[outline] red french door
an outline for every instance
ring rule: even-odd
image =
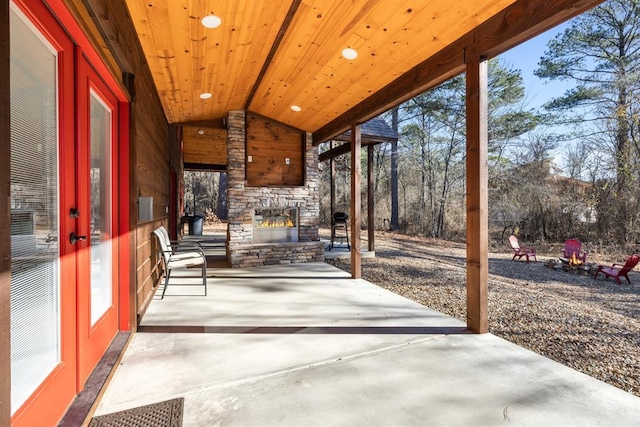
[[[77,265],[76,248],[67,237],[75,231],[76,221],[70,213],[76,204],[75,97],[75,45],[45,6],[39,1],[15,0],[10,3],[11,73],[11,210],[12,222],[11,297],[11,395],[12,425],[21,426],[52,425],[59,419],[77,391],[76,299],[77,295]]]
[[[77,233],[78,277],[78,386],[82,385],[106,350],[118,330],[118,301],[117,272],[118,248],[116,235],[117,225],[115,219],[118,208],[114,190],[117,186],[117,157],[119,116],[117,98],[83,56],[78,59],[77,109],[78,113],[77,174],[76,183],[78,203]]]
[[[86,57],[78,43],[79,33],[61,25],[67,19],[57,14],[65,11],[61,2],[50,0],[46,6],[41,0],[10,0],[11,86],[11,395],[12,426],[47,426],[56,424],[77,393],[82,390],[87,378],[120,328],[128,329],[127,311],[120,312],[121,295],[126,292],[128,270],[120,267],[127,263],[127,245],[128,215],[118,215],[121,200],[126,205],[127,152],[118,140],[127,127],[127,103],[117,98]]]

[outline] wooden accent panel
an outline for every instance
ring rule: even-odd
[[[465,67],[464,57],[471,52],[476,56],[484,55],[488,58],[494,57],[505,51],[602,2],[604,0],[558,0],[546,1],[542,4],[534,0],[519,0],[487,21],[478,24],[477,28],[462,35],[459,39],[445,47],[436,54],[419,63],[405,74],[399,76],[392,82],[376,91],[366,99],[352,106],[342,114],[326,122],[321,128],[314,130],[314,145],[328,140],[348,130],[351,123],[355,121],[364,122],[464,71]]]
[[[184,163],[188,163],[208,165],[227,165],[227,133],[225,129],[221,129],[185,126],[183,129],[183,159]]]
[[[487,161],[488,139],[488,75],[487,59],[471,61],[468,65],[466,77],[467,105],[466,109],[467,143],[467,156],[466,160],[467,178],[467,324],[469,329],[477,333],[488,333],[488,180]]]
[[[248,186],[299,186],[304,185],[304,162],[305,136],[304,132],[277,123],[252,114],[247,114],[246,119],[247,132],[246,143],[246,182]]]
[[[361,126],[353,124],[351,130],[352,137],[351,142],[351,202],[350,206],[351,214],[351,272],[353,279],[358,279],[362,277],[361,268],[361,240],[360,235],[361,213]]]
[[[0,425],[10,425],[11,407],[11,380],[10,362],[11,358],[10,343],[10,295],[11,269],[10,262],[11,258],[10,243],[10,208],[9,204],[10,184],[10,144],[6,142],[10,140],[10,61],[9,46],[10,42],[9,33],[9,0],[0,0],[0,140],[5,142],[0,144],[0,194],[4,195],[0,199]]]

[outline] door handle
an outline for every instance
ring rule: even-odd
[[[87,236],[77,236],[75,232],[71,232],[69,240],[72,245],[77,243],[79,241],[83,241],[87,240]]]

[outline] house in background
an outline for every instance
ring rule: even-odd
[[[157,270],[152,230],[162,224],[175,233],[182,212],[181,181],[184,165],[202,162],[202,155],[188,150],[199,130],[210,132],[213,156],[204,162],[229,173],[229,225],[228,256],[232,265],[256,265],[254,213],[279,210],[294,212],[297,218],[289,253],[275,250],[279,245],[260,241],[260,258],[276,262],[295,251],[302,261],[319,259],[323,251],[317,238],[318,214],[317,145],[350,130],[352,159],[352,277],[360,277],[359,248],[360,185],[361,123],[461,72],[467,72],[468,327],[475,332],[487,331],[486,60],[597,4],[599,0],[463,0],[456,2],[409,2],[270,0],[193,2],[178,0],[0,0],[0,190],[8,196],[0,199],[0,425],[55,425],[119,332],[134,332],[156,288]],[[201,19],[213,14],[221,19],[217,28],[204,27]]]

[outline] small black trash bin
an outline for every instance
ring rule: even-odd
[[[189,234],[192,235],[197,236],[201,236],[203,233],[203,231],[204,215],[199,214],[195,214],[190,221],[189,226]]]

